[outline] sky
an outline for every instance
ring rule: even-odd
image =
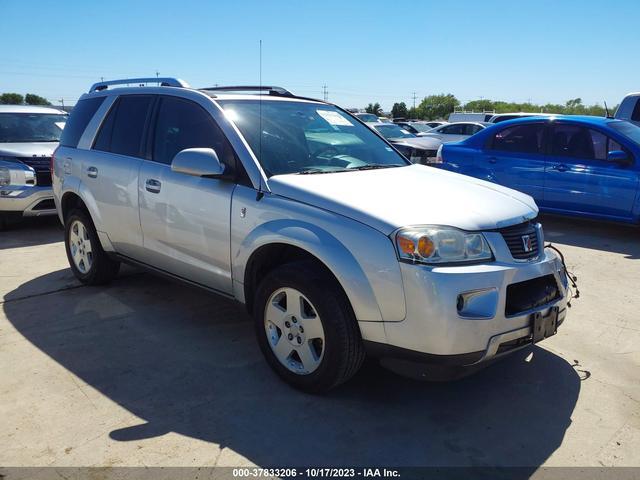
[[[0,50],[0,92],[36,93],[55,103],[74,104],[95,80],[155,76],[176,76],[196,87],[219,85],[258,84],[260,77],[259,43],[262,39],[262,84],[282,86],[299,95],[321,98],[326,84],[329,100],[349,109],[377,101],[387,110],[399,100],[412,107],[414,91],[419,100],[429,94],[452,93],[462,102],[479,99],[563,103],[578,96],[586,103],[617,104],[627,92],[640,90],[640,27],[640,0],[544,0],[522,1],[489,0],[335,1],[301,1],[111,0],[107,2],[71,0],[0,0],[0,22],[3,40]]]

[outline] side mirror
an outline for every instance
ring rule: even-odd
[[[208,148],[190,148],[178,152],[173,159],[171,165],[171,171],[181,173],[193,176],[213,178],[220,177],[225,173],[225,166],[220,161],[214,149]]]
[[[609,151],[607,157],[607,161],[620,164],[626,164],[630,163],[630,159],[626,152],[619,150],[615,150],[613,151]]]

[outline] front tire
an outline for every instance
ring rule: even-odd
[[[348,380],[359,370],[365,356],[359,327],[347,298],[335,279],[315,263],[306,261],[286,264],[270,272],[261,282],[256,293],[254,305],[255,330],[260,347],[268,363],[283,380],[298,389],[312,393],[325,392]]]
[[[65,218],[65,248],[71,269],[78,280],[87,285],[101,285],[110,282],[118,273],[120,266],[120,262],[111,259],[102,248],[94,225],[89,215],[83,210],[74,210]]]

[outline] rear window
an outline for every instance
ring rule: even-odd
[[[88,124],[106,97],[94,97],[79,101],[68,118],[60,139],[60,145],[68,147],[76,148],[81,137]]]

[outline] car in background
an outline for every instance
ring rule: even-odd
[[[535,116],[542,117],[549,117],[554,116],[557,114],[547,113],[535,113],[520,112],[516,113],[506,113],[496,114],[490,117],[487,121],[490,123],[499,123],[504,121],[522,118]]]
[[[438,153],[441,168],[486,180],[518,190],[532,196],[542,211],[634,223],[640,222],[640,200],[640,127],[629,122],[604,117],[586,116],[556,116],[552,117],[527,117],[494,125],[459,143],[444,144]]]
[[[358,112],[356,113],[352,113],[353,117],[354,116],[363,122],[368,123],[381,123],[379,119],[375,114]]]
[[[0,105],[0,229],[13,221],[26,217],[52,215],[56,214],[51,185],[51,172],[50,167],[52,154],[57,146],[67,118],[66,112],[54,108],[22,105]]]
[[[481,122],[457,122],[447,124],[434,128],[423,135],[424,136],[438,139],[442,143],[455,142],[463,140],[487,127],[490,124]]]
[[[430,131],[434,128],[443,124],[447,122],[434,122],[412,121],[394,121],[395,124],[415,135],[420,136]]]
[[[392,123],[392,121],[391,119],[387,117],[384,117],[380,116],[382,117],[377,117],[379,122],[384,123]]]
[[[640,92],[636,93],[631,93],[627,95],[619,106],[615,113],[614,118],[629,121],[640,127]]]
[[[372,128],[398,149],[403,155],[413,163],[428,165],[432,164],[436,162],[436,155],[440,142],[434,139],[423,137],[419,137],[396,124],[391,123],[368,124]]]

